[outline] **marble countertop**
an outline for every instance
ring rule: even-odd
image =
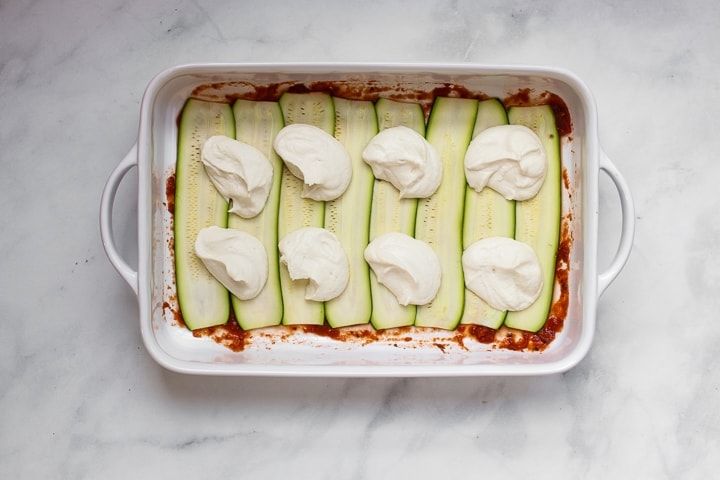
[[[39,1],[0,3],[0,327],[0,478],[187,478],[312,476],[316,478],[457,477],[471,472],[504,479],[533,474],[533,478],[711,478],[720,468],[720,314],[720,211],[717,117],[720,100],[720,4],[707,0],[684,2],[461,1],[275,2],[124,2]],[[279,62],[283,61],[392,62],[457,62],[550,65],[569,69],[586,81],[598,103],[601,145],[625,176],[634,196],[637,228],[632,255],[623,272],[600,299],[595,343],[583,362],[566,373],[541,377],[414,379],[230,378],[188,376],[169,372],[152,361],[141,342],[136,297],[106,259],[99,236],[98,209],[102,188],[111,171],[136,140],[140,101],[149,79],[168,66],[194,62]],[[137,175],[131,170],[118,191],[114,219],[119,248],[131,264],[137,261]],[[600,175],[600,266],[610,263],[620,231],[619,197],[608,178]]]

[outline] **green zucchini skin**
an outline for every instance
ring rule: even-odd
[[[426,242],[432,247],[440,260],[442,275],[440,288],[435,299],[426,305],[418,306],[415,325],[421,327],[432,327],[449,330],[456,328],[463,314],[465,291],[462,263],[462,232],[466,181],[464,169],[464,155],[471,140],[478,108],[478,100],[458,98],[436,97],[428,121],[426,138],[439,152],[443,166],[442,181],[435,194],[419,201],[416,223],[415,238]]]
[[[273,165],[273,183],[266,203],[263,209],[257,216],[247,219],[230,213],[228,219],[228,227],[244,231],[258,238],[265,248],[268,258],[268,279],[263,289],[257,297],[249,300],[241,300],[231,294],[231,302],[236,319],[241,328],[248,330],[277,325],[281,323],[283,312],[283,304],[279,278],[278,239],[277,219],[278,215],[283,161],[274,151],[273,140],[284,124],[282,112],[277,102],[238,100],[233,105],[236,139],[253,146],[262,152]]]
[[[334,200],[326,202],[324,227],[337,236],[348,259],[350,279],[346,288],[338,297],[325,302],[325,316],[329,325],[334,328],[369,323],[372,311],[372,304],[370,288],[370,268],[364,258],[364,251],[369,242],[370,215],[374,177],[370,166],[363,161],[362,153],[367,144],[378,132],[377,118],[373,103],[369,101],[348,100],[337,97],[333,99],[335,110],[335,138],[343,145],[350,155],[353,172],[351,181],[343,195]]]
[[[474,241],[493,236],[501,236],[514,238],[515,230],[515,202],[506,199],[500,194],[490,188],[485,188],[479,193],[467,184],[465,194],[465,205],[463,227],[463,250],[468,248]],[[461,324],[477,324],[496,329],[502,325],[507,313],[503,310],[497,310],[466,288],[465,295],[465,306],[461,320]],[[499,99],[493,98],[480,102],[473,132],[473,138],[486,129],[494,126],[503,125],[508,123],[507,113],[503,104]]]
[[[374,180],[372,203],[370,218],[370,241],[385,233],[398,232],[414,237],[418,200],[414,198],[400,198],[398,190],[387,181]],[[373,271],[370,271],[370,281],[373,307],[371,317],[371,324],[378,330],[414,325],[417,307],[413,305],[400,305],[392,292],[379,282]],[[379,130],[399,126],[405,126],[414,130],[424,137],[426,128],[424,113],[419,103],[407,103],[384,98],[376,100],[375,108],[377,115]]]
[[[332,328],[370,322],[377,330],[412,325],[452,330],[460,323],[475,323],[498,329],[500,325],[535,333],[545,324],[552,303],[561,217],[561,175],[560,143],[553,112],[549,106],[513,107],[506,111],[497,98],[486,101],[436,97],[426,130],[421,105],[380,98],[374,106],[369,102],[354,102],[316,93],[284,93],[278,102],[238,101],[232,105],[189,99],[183,108],[179,123],[174,222],[174,253],[178,301],[185,325],[192,330],[224,324],[230,316],[231,303],[239,324],[245,330],[281,324],[323,324],[326,318]],[[393,295],[378,282],[363,260],[348,285],[360,284],[357,291],[324,303],[304,300],[305,283],[292,281],[278,261],[277,242],[287,233],[303,226],[323,226],[343,237],[343,227],[360,226],[346,237],[357,241],[354,250],[387,231],[401,231],[429,243],[441,259],[444,277],[436,299],[426,306],[400,306]],[[401,199],[390,183],[373,179],[371,170],[362,160],[360,168],[353,160],[353,176],[362,179],[355,195],[351,186],[342,198],[328,203],[301,198],[302,182],[292,175],[272,149],[272,139],[284,124],[309,123],[319,127],[360,152],[375,131],[398,125],[408,126],[425,135],[440,153],[443,163],[443,181],[437,193],[428,199]],[[548,158],[548,169],[542,189],[534,198],[520,202],[507,201],[489,188],[479,193],[457,180],[457,168],[471,139],[484,129],[509,122],[531,127],[543,142]],[[526,310],[515,312],[498,312],[464,288],[461,263],[461,251],[477,239],[498,235],[514,237],[535,249],[543,271],[543,289],[537,301]],[[205,139],[219,134],[238,139],[261,149],[270,159],[277,173],[266,209],[252,222],[227,213],[228,205],[209,180],[199,158]],[[211,276],[194,252],[194,242],[199,230],[211,225],[235,228],[256,233],[266,247],[271,264],[268,284],[256,301],[239,301]],[[364,116],[356,128],[345,115],[362,111]],[[354,139],[342,141],[351,132]],[[346,221],[367,218],[368,222]],[[355,256],[347,249],[349,259]]]
[[[224,135],[234,138],[235,132],[234,119],[230,105],[189,99],[183,107],[179,121],[174,220],[174,245],[175,271],[179,306],[185,325],[191,330],[224,324],[228,321],[230,313],[230,300],[228,290],[210,274],[194,251],[194,245],[198,232],[203,228],[211,226],[227,227],[228,217],[228,204],[215,188],[205,171],[201,159],[201,152],[206,139],[214,135]]]
[[[292,174],[287,167],[283,166],[282,172],[280,198],[280,206],[278,214],[278,242],[289,233],[303,227],[324,227],[325,203],[300,196],[302,191],[303,182]],[[333,135],[335,128],[335,113],[333,99],[330,94],[318,92],[310,93],[283,93],[279,100],[285,125],[300,123],[310,124],[318,127]],[[325,321],[324,303],[305,299],[305,282],[291,280],[286,265],[280,265],[280,281],[283,303],[283,314],[282,323],[286,325],[323,325]]]
[[[556,261],[559,240],[561,217],[561,193],[562,169],[560,151],[560,141],[553,110],[550,106],[533,106],[529,107],[513,107],[508,110],[509,123],[528,126],[538,135],[546,151],[548,162],[547,172],[543,185],[536,196],[528,200],[516,202],[516,216],[515,239],[531,246],[537,254],[543,274],[543,287],[539,297],[531,306],[522,311],[508,312],[504,324],[508,327],[532,332],[536,332],[546,323],[553,298]]]

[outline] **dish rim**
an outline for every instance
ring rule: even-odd
[[[380,63],[299,63],[206,63],[178,65],[162,71],[151,80],[143,94],[135,161],[140,171],[138,177],[138,266],[135,289],[138,297],[141,333],[146,348],[155,361],[171,371],[189,374],[263,376],[403,377],[448,376],[488,376],[539,375],[564,372],[572,368],[583,359],[589,350],[594,336],[598,295],[597,254],[597,213],[598,195],[597,178],[600,167],[601,151],[597,137],[597,112],[593,96],[585,84],[572,73],[560,68],[522,65],[488,65],[445,63],[412,63],[402,64]],[[565,83],[572,89],[582,103],[581,110],[584,114],[584,166],[591,165],[591,169],[583,168],[582,223],[583,252],[582,291],[582,333],[570,354],[553,362],[530,364],[427,365],[377,365],[372,367],[357,365],[269,365],[226,363],[203,364],[171,357],[154,339],[151,308],[152,242],[152,211],[147,206],[152,193],[150,174],[141,172],[149,167],[148,157],[153,148],[151,130],[155,100],[158,93],[169,81],[182,75],[230,75],[234,73],[268,73],[268,71],[294,74],[305,73],[354,73],[415,74],[423,72],[488,75],[529,76],[547,78]]]

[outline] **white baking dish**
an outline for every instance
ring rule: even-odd
[[[336,64],[204,64],[180,66],[163,71],[149,83],[142,101],[137,143],[113,171],[104,188],[100,208],[100,224],[103,243],[109,260],[138,296],[140,329],[147,350],[158,363],[171,370],[184,373],[224,375],[385,376],[536,375],[566,371],[578,363],[588,351],[594,338],[597,299],[621,271],[630,253],[634,231],[633,203],[625,180],[599,147],[596,107],[588,88],[575,76],[559,69],[539,67],[420,64],[404,65]],[[174,171],[177,136],[177,119],[184,102],[194,92],[221,98],[244,93],[250,85],[265,85],[285,82],[307,84],[326,81],[343,82],[392,89],[427,90],[449,84],[503,98],[527,88],[534,92],[551,92],[564,100],[572,119],[572,133],[562,138],[563,166],[568,187],[563,199],[563,213],[571,215],[570,229],[574,238],[570,255],[569,302],[564,328],[543,352],[516,351],[492,348],[479,342],[445,342],[444,333],[405,332],[403,340],[393,339],[372,342],[335,340],[329,337],[301,331],[285,337],[272,329],[254,339],[241,351],[234,351],[206,337],[198,338],[175,322],[171,307],[175,301],[173,265],[170,249],[172,217],[166,204],[166,181]],[[133,269],[119,254],[112,235],[112,212],[115,195],[122,178],[132,167],[138,167],[138,267]],[[610,266],[602,273],[597,269],[598,171],[607,173],[619,192],[623,222],[618,250]]]

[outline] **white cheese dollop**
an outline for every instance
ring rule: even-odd
[[[510,200],[526,200],[536,195],[543,183],[547,169],[547,157],[541,141],[530,128],[520,125],[499,125],[483,130],[471,142],[466,152],[464,162],[465,172],[468,184],[478,192],[488,186]]]
[[[352,178],[352,166],[349,154],[341,143],[331,135],[320,128],[307,124],[290,124],[279,131],[274,141],[274,149],[283,160],[291,173],[303,181],[303,189],[300,196],[320,201],[329,201],[337,198],[345,192]]]
[[[273,168],[271,163],[264,154],[255,147],[222,135],[216,135],[211,137],[204,143],[201,156],[202,162],[209,177],[221,195],[232,203],[229,211],[245,218],[251,218],[257,215],[264,207],[267,201],[272,184],[273,176]]]
[[[260,241],[248,233],[237,230],[211,226],[200,230],[197,236],[195,244],[195,251],[210,273],[233,294],[243,301],[256,297],[262,290],[268,278],[268,263],[267,254],[264,247]]]
[[[474,242],[463,252],[462,261],[466,287],[494,308],[501,310],[518,311],[529,307],[538,297],[543,285],[542,271],[536,253],[529,245],[507,237],[490,237]]]
[[[436,149],[421,135],[414,130],[404,126],[397,126],[382,130],[367,145],[362,154],[362,158],[371,167],[375,177],[389,182],[399,190],[401,198],[423,198],[431,196],[439,187],[442,177],[442,162]]]
[[[279,243],[280,261],[287,266],[288,272],[292,280],[307,279],[306,300],[326,301],[336,297],[342,293],[346,287],[349,280],[349,267],[347,257],[337,237],[331,232],[323,228],[315,227],[304,227],[287,234]]]
[[[401,305],[425,305],[435,298],[440,286],[442,274],[439,260],[436,254],[428,244],[403,233],[393,232],[378,236],[365,248],[364,257],[374,272],[379,282],[389,289],[395,296]]]

